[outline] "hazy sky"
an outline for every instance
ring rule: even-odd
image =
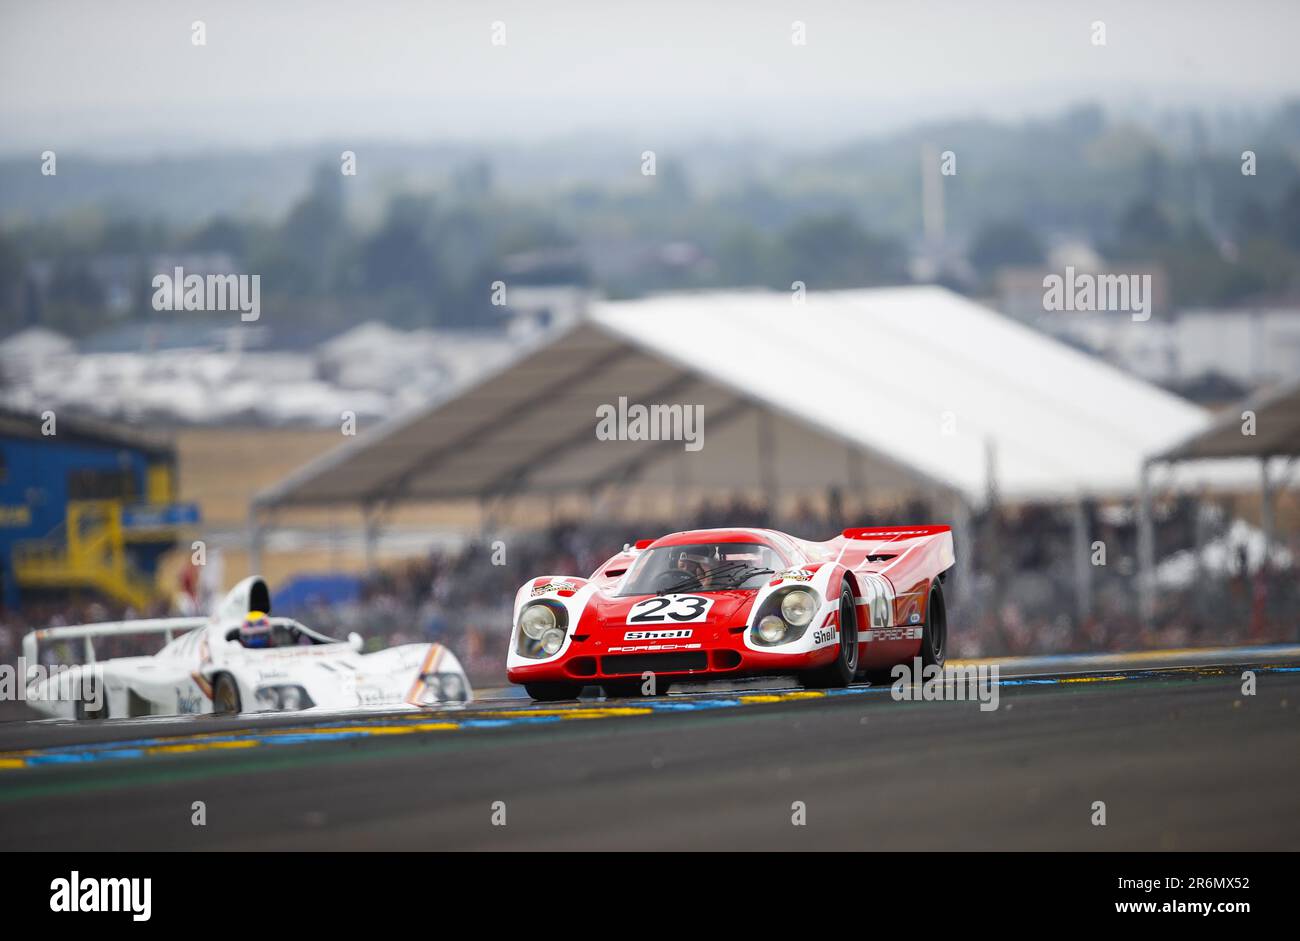
[[[1064,103],[1092,98],[1115,104],[1203,103],[1261,107],[1300,89],[1300,0],[1131,0],[1124,2],[1061,0],[860,0],[856,2],[696,0],[465,2],[237,0],[0,0],[0,150],[35,148],[161,150],[261,146],[328,139],[536,138],[591,128],[626,130],[648,138],[681,134],[762,132],[791,140],[855,136],[920,118],[978,113],[1007,116],[1053,110]],[[191,44],[191,22],[206,24],[207,46]],[[791,23],[806,23],[807,45],[791,44]],[[1092,45],[1092,22],[1105,22],[1107,46]],[[493,21],[504,23],[506,45],[492,45]]]

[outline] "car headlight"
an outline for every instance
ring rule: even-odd
[[[781,601],[781,615],[792,626],[797,628],[806,627],[815,615],[817,608],[817,603],[811,592],[803,589],[797,589],[787,593]]]
[[[442,684],[443,700],[453,702],[462,702],[466,700],[466,690],[464,681],[460,674],[452,673],[442,674]]]
[[[271,685],[259,687],[255,693],[257,705],[262,711],[296,711],[313,707],[315,704],[303,686],[297,685]]]
[[[518,654],[531,659],[541,659],[556,655],[563,646],[567,635],[568,617],[566,610],[561,605],[545,602],[533,602],[524,608],[519,617],[519,631],[516,648]]]
[[[779,589],[766,597],[754,615],[754,621],[750,636],[753,643],[761,648],[793,643],[803,637],[817,615],[820,605],[819,595],[811,589],[800,587],[787,587]]]
[[[443,698],[443,690],[442,675],[435,673],[427,673],[420,676],[424,687],[420,701],[427,706],[441,702]]]
[[[429,705],[446,702],[464,702],[466,698],[466,687],[463,677],[457,673],[426,673],[421,676],[421,680],[424,685],[424,691],[420,701],[424,704]]]
[[[757,626],[757,632],[762,641],[768,644],[776,644],[783,638],[787,629],[787,624],[782,618],[775,615],[767,615],[760,620]]]
[[[542,640],[548,631],[556,627],[557,622],[554,612],[547,604],[535,604],[526,608],[522,614],[520,620],[521,631],[528,637],[538,641]]]

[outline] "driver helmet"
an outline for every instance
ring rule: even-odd
[[[270,619],[266,613],[258,611],[250,611],[241,624],[239,631],[240,640],[243,646],[249,648],[265,648],[271,646],[271,635],[272,631]]]
[[[707,554],[685,550],[678,557],[678,569],[698,578],[703,576],[709,571],[711,559]]]

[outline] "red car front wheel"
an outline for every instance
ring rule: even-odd
[[[842,590],[839,609],[840,641],[837,658],[832,663],[820,669],[806,674],[801,678],[804,686],[811,688],[842,688],[848,686],[855,678],[858,667],[858,636],[856,607],[852,590],[846,585]]]

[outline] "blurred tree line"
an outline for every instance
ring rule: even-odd
[[[464,160],[434,185],[388,180],[382,197],[359,207],[336,163],[317,164],[303,193],[280,214],[219,210],[197,219],[162,212],[167,193],[159,193],[151,211],[106,200],[45,214],[10,208],[0,223],[0,332],[38,323],[79,336],[118,323],[162,317],[150,308],[151,279],[164,265],[202,256],[228,258],[234,272],[261,275],[263,317],[274,323],[328,329],[375,317],[398,326],[493,327],[503,314],[492,302],[491,284],[590,284],[617,298],[666,289],[760,286],[787,290],[798,280],[810,290],[907,283],[916,254],[932,248],[920,235],[921,153],[948,150],[955,154],[956,175],[942,179],[946,222],[944,255],[965,260],[965,276],[940,279],[972,293],[987,292],[1003,267],[1044,265],[1062,235],[1082,239],[1115,265],[1158,263],[1168,272],[1176,305],[1225,305],[1296,292],[1300,255],[1300,104],[1289,104],[1240,136],[1256,141],[1257,175],[1244,175],[1231,128],[1212,143],[1185,122],[1170,130],[1109,119],[1096,107],[1073,108],[1056,117],[1006,125],[983,121],[948,122],[784,158],[769,168],[746,165],[729,176],[692,178],[689,153],[661,156],[656,174],[506,191],[494,181],[494,164],[483,158]],[[12,188],[16,170],[0,165],[0,181]],[[220,166],[216,156],[204,155],[202,167]]]

